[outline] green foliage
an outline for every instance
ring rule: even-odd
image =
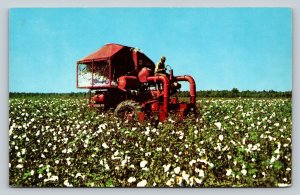
[[[238,97],[245,98],[291,98],[292,96],[292,91],[288,91],[282,92],[270,90],[268,91],[250,91],[248,90],[244,91],[240,91],[236,88],[231,89],[233,90],[205,90],[197,91],[197,97],[206,98],[234,98]],[[189,91],[182,91],[177,95],[180,97],[189,97]]]

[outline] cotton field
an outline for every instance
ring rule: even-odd
[[[292,104],[291,99],[205,99],[198,102],[199,116],[190,116],[183,121],[177,121],[172,115],[168,120],[153,127],[149,123],[123,122],[113,117],[112,112],[100,113],[87,107],[86,100],[71,98],[10,98],[9,103],[9,182],[11,186],[22,187],[165,187],[255,187],[290,186],[292,171],[292,138]]]

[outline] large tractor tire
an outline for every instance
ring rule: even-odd
[[[136,102],[132,100],[126,100],[120,103],[119,103],[114,112],[114,115],[119,118],[126,120],[132,121],[134,120],[138,120],[139,112],[143,111],[142,110],[141,106]]]

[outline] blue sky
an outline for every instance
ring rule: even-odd
[[[175,75],[191,75],[195,78],[198,90],[219,90],[237,88],[241,90],[268,90],[285,91],[292,90],[292,11],[288,8],[51,8],[21,8],[9,10],[9,92],[66,92],[87,91],[76,89],[76,61],[95,51],[107,43],[117,43],[139,48],[151,59],[156,63],[162,55],[167,57],[166,63],[172,66]],[[183,85],[183,90],[187,90],[189,85]]]

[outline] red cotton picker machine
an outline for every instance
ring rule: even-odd
[[[77,84],[77,88],[85,88],[90,89],[88,94],[89,106],[105,110],[110,109],[114,109],[114,115],[123,119],[143,121],[147,119],[158,121],[164,121],[168,116],[170,112],[177,113],[181,120],[190,112],[195,112],[196,106],[196,88],[194,79],[190,76],[174,76],[173,71],[170,67],[167,74],[163,66],[164,72],[160,73],[156,70],[155,65],[145,54],[134,48],[117,44],[106,44],[100,49],[77,62],[77,76],[76,80]],[[170,97],[180,89],[179,81],[185,81],[189,82],[190,88],[190,103],[181,102],[175,97]],[[164,63],[165,57],[162,61],[159,63]]]

